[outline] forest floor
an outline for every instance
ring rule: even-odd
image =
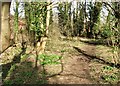
[[[48,40],[47,45],[45,50],[45,54],[48,55],[55,55],[63,57],[59,60],[62,63],[58,64],[49,64],[44,66],[45,72],[44,74],[41,66],[39,63],[37,68],[34,68],[35,62],[35,52],[32,47],[28,46],[24,49],[21,49],[21,45],[19,44],[13,47],[13,46],[9,48],[1,55],[2,57],[2,69],[3,73],[2,75],[4,84],[45,84],[43,83],[50,84],[94,84],[103,83],[101,84],[110,83],[115,84],[119,82],[120,82],[120,65],[116,65],[114,68],[114,61],[112,56],[113,56],[112,52],[110,52],[111,50],[111,48],[104,45],[99,44],[99,41],[83,38],[75,38],[71,39],[61,38],[56,40],[53,38]]]

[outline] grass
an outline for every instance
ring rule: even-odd
[[[102,63],[95,62],[91,62],[93,63],[89,63],[91,64],[89,65],[91,69],[90,73],[93,79],[97,81],[102,84],[109,84],[109,83],[113,84],[117,83],[120,79],[120,78],[119,74],[120,76],[120,70],[114,67],[109,66],[101,64]]]
[[[35,80],[40,80],[38,78],[38,74],[37,70],[36,70],[32,67],[32,63],[30,62],[26,62],[18,64],[15,68],[11,68],[13,69],[15,69],[11,71],[10,69],[9,74],[9,78],[7,78],[4,80],[4,84],[10,84],[8,83],[12,84],[10,83],[15,84],[32,84],[33,82],[33,84],[37,81]]]
[[[23,62],[31,55],[29,54],[25,54],[21,56],[21,62]]]
[[[8,76],[6,77],[9,77],[5,79],[4,82],[5,85],[12,84],[36,84],[34,83],[41,84],[46,84],[47,82],[47,80],[43,78],[47,75],[41,72],[44,72],[40,69],[34,69],[33,64],[33,62],[26,62],[26,60],[23,61],[22,59],[22,62],[19,63],[11,66],[11,68],[10,68]],[[44,61],[40,63],[43,65],[50,65],[54,64],[55,65],[60,64],[59,59],[63,58],[62,57],[57,55],[50,55],[44,54],[40,56],[41,61],[42,60],[44,59]],[[23,59],[26,59],[26,55],[21,57],[23,58],[21,59],[25,58]]]
[[[109,66],[104,66],[102,69],[102,73],[101,78],[105,81],[110,83],[114,83],[118,82],[120,77],[119,76],[119,72],[116,68]]]
[[[40,54],[38,58],[40,61],[41,66],[42,65],[55,64],[60,64],[59,60],[63,57],[61,56],[55,55],[51,55],[41,54],[41,56]]]

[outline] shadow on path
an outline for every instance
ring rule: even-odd
[[[94,45],[106,45],[108,44],[102,41],[104,40],[99,39],[97,40],[81,40],[79,41],[83,42],[87,44]]]
[[[103,39],[98,39],[94,40],[81,40],[79,41],[83,42],[87,44],[94,45],[105,45],[111,47],[112,43],[112,41],[110,41],[108,42],[107,40]],[[115,45],[117,45],[120,49],[120,44],[116,42]]]
[[[6,78],[11,67],[13,65],[17,63],[20,63],[21,57],[20,59],[21,55],[24,55],[26,51],[26,47],[25,47],[23,48],[22,49],[22,50],[19,54],[15,55],[12,61],[12,62],[5,64],[1,65],[2,67],[2,80],[4,80]]]
[[[117,64],[104,61],[106,60],[100,59],[100,57],[95,56],[87,54],[86,52],[82,50],[77,47],[74,46],[73,48],[79,52],[80,53],[81,53],[86,57],[91,60],[92,60],[96,59],[97,62],[108,65],[113,67],[120,68],[120,64]]]

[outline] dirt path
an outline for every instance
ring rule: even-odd
[[[61,73],[61,74],[51,78],[49,78],[49,82],[51,83],[64,84],[88,84],[93,83],[93,80],[92,82],[91,77],[89,73],[90,69],[89,71],[89,65],[88,61],[85,60],[87,59],[83,59],[82,55],[81,57],[79,56],[74,56],[70,58],[71,57],[69,57],[66,62],[64,59],[63,63],[64,67],[63,73]]]
[[[104,83],[116,83],[117,81],[117,77],[115,82],[112,78],[108,78],[107,82],[106,82],[100,77],[104,76],[103,77],[107,75],[110,76],[114,75],[114,73],[118,73],[119,74],[119,69],[113,68],[114,71],[110,70],[105,70],[102,68],[106,67],[110,67],[110,64],[106,64],[105,62],[112,62],[112,60],[110,58],[112,57],[112,53],[107,51],[112,50],[109,47],[100,45],[91,44],[80,41],[75,41],[71,40],[73,41],[66,41],[68,42],[63,41],[62,44],[63,45],[64,43],[64,47],[62,48],[66,49],[67,47],[67,53],[65,52],[62,61],[63,59],[63,72],[59,75],[52,77],[48,79],[49,83],[66,84],[87,84]],[[89,39],[82,39],[84,38],[80,39],[84,41],[89,41]],[[119,75],[115,75],[118,76],[120,76]],[[66,47],[65,45],[66,43]]]
[[[90,73],[90,69],[89,65],[90,61],[89,58],[85,57],[82,53],[78,52],[77,50],[72,47],[76,46],[73,44],[69,47],[73,48],[74,51],[72,52],[77,52],[77,54],[74,54],[70,55],[70,54],[66,57],[67,56],[62,56],[65,57],[61,60],[63,60],[63,72],[59,75],[52,77],[48,79],[48,82],[52,84],[54,83],[55,84],[91,84],[95,83],[92,79]],[[90,53],[94,53],[93,52],[95,48],[95,46],[88,45],[84,47],[83,46],[83,50],[84,50]]]

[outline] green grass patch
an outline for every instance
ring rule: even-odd
[[[40,54],[38,58],[40,61],[41,66],[42,65],[55,64],[60,64],[59,60],[63,57],[62,56],[54,55],[41,54],[41,56]]]

